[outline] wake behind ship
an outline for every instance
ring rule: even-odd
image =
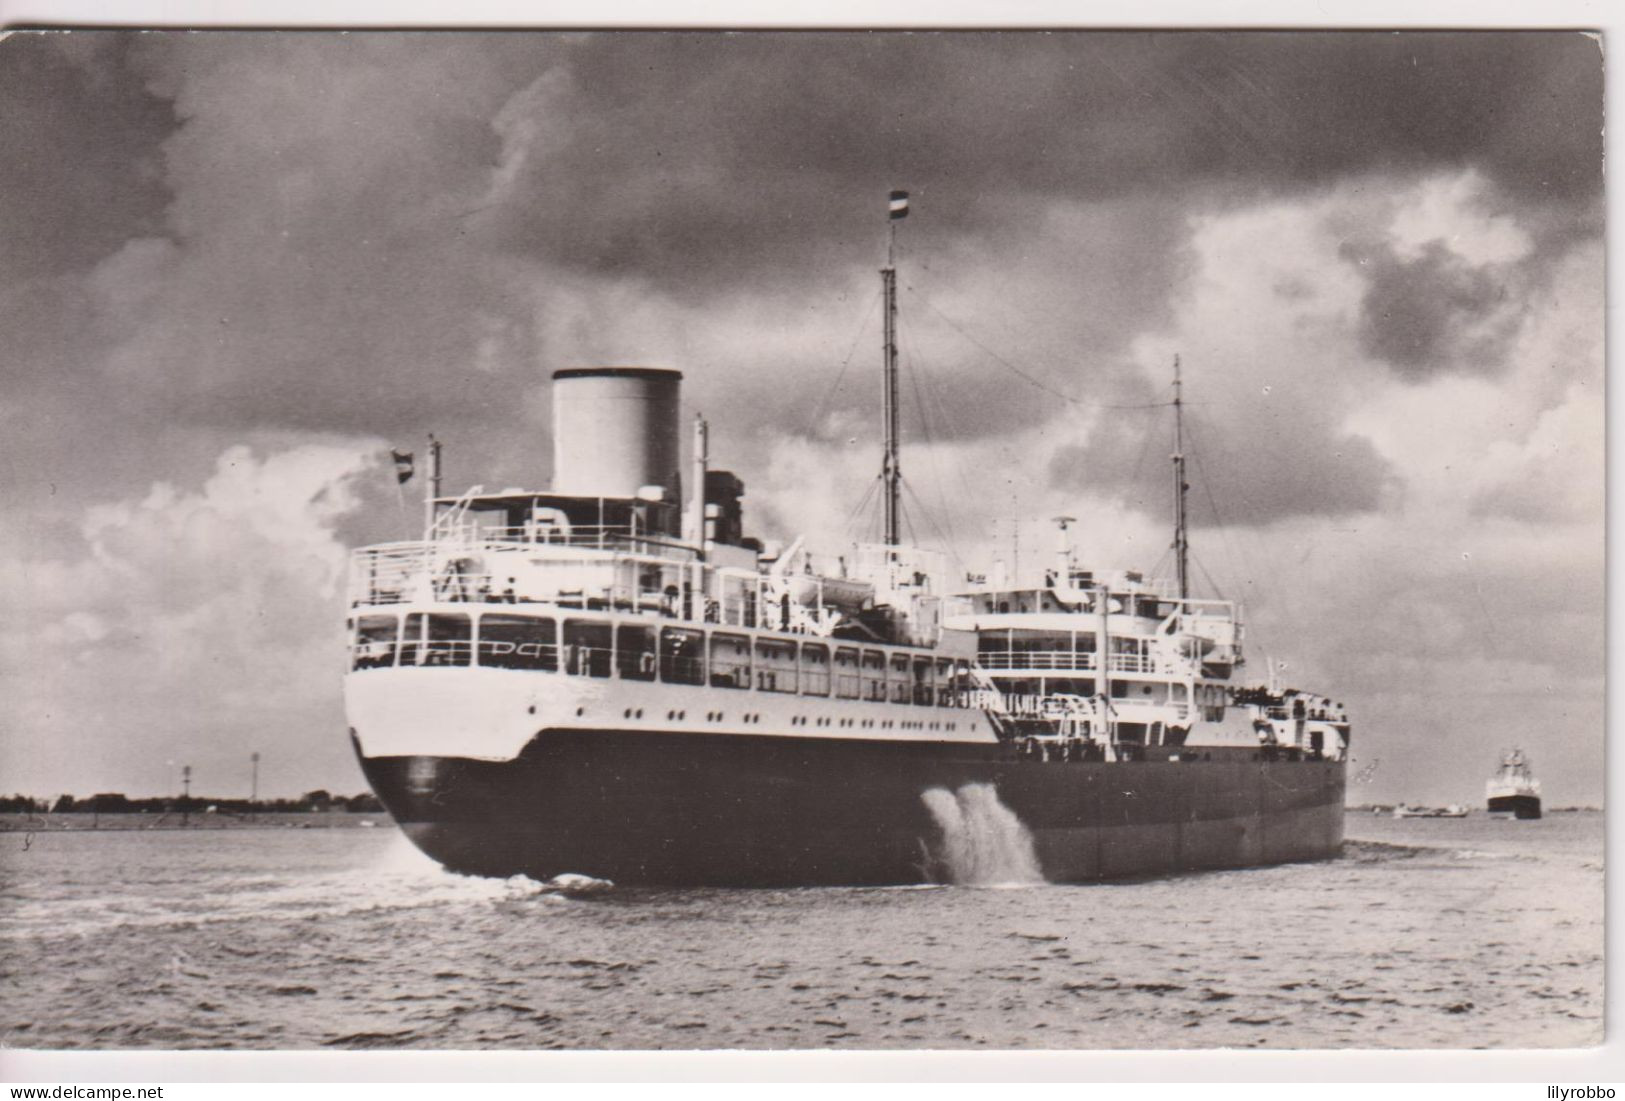
[[[965,834],[1016,827],[1029,834],[1039,874],[1054,883],[1325,858],[1340,848],[1349,724],[1339,704],[1308,693],[1240,684],[1243,626],[1235,603],[1193,599],[1184,588],[1182,458],[1178,453],[1180,578],[1174,583],[1079,567],[1062,538],[1053,565],[1032,577],[956,580],[942,555],[896,539],[895,269],[887,263],[886,540],[825,562],[796,542],[769,550],[744,532],[741,479],[709,466],[707,427],[697,417],[687,458],[682,457],[678,371],[646,367],[583,367],[554,372],[553,488],[441,497],[434,449],[424,538],[354,551],[350,584],[351,666],[344,687],[352,741],[370,783],[412,842],[451,870],[493,876],[583,874],[631,885],[879,885],[951,880]]]

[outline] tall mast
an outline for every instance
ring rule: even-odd
[[[1175,446],[1173,455],[1175,531],[1173,547],[1176,552],[1178,595],[1182,602],[1189,597],[1188,570],[1188,543],[1186,509],[1186,494],[1189,487],[1186,481],[1183,448],[1182,399],[1182,385],[1179,355],[1174,356],[1174,393],[1173,402],[1175,426]]]
[[[892,191],[888,211],[888,252],[886,266],[881,270],[884,296],[884,327],[883,342],[884,364],[883,394],[884,450],[883,460],[885,543],[889,546],[899,546],[900,485],[899,438],[900,411],[897,360],[897,308],[895,254],[896,224],[908,213],[908,192]]]

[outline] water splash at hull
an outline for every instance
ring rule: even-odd
[[[944,788],[930,788],[921,797],[943,834],[939,862],[949,881],[962,886],[995,887],[1033,886],[1047,882],[1036,857],[1032,835],[1013,812],[1001,802],[992,784],[972,783],[951,792]]]

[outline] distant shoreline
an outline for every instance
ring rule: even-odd
[[[1366,815],[1371,814],[1385,814],[1391,812],[1397,804],[1358,804],[1360,805],[1345,805],[1345,813]],[[1594,806],[1562,806],[1545,808],[1545,814],[1601,813],[1603,808]],[[1469,815],[1483,815],[1488,813],[1484,806],[1468,806]],[[1406,805],[1425,806],[1425,804],[1399,804]]]
[[[270,811],[248,814],[195,811],[187,815],[175,811],[160,813],[101,813],[73,811],[57,813],[0,813],[0,832],[83,832],[149,830],[306,829],[394,828],[387,812],[346,812]]]
[[[0,813],[0,832],[114,832],[148,830],[230,830],[394,828],[394,822],[386,812],[353,812],[265,811],[248,814],[198,811],[185,815],[175,811],[160,813],[102,813],[71,811],[55,813]],[[1365,816],[1385,813],[1392,808],[1372,805],[1345,806],[1345,814]],[[1601,807],[1561,807],[1548,809],[1547,814],[1600,813]]]

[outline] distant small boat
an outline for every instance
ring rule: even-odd
[[[1401,804],[1393,810],[1393,818],[1465,818],[1468,813],[1468,808],[1459,804],[1452,804],[1445,807],[1413,807]]]

